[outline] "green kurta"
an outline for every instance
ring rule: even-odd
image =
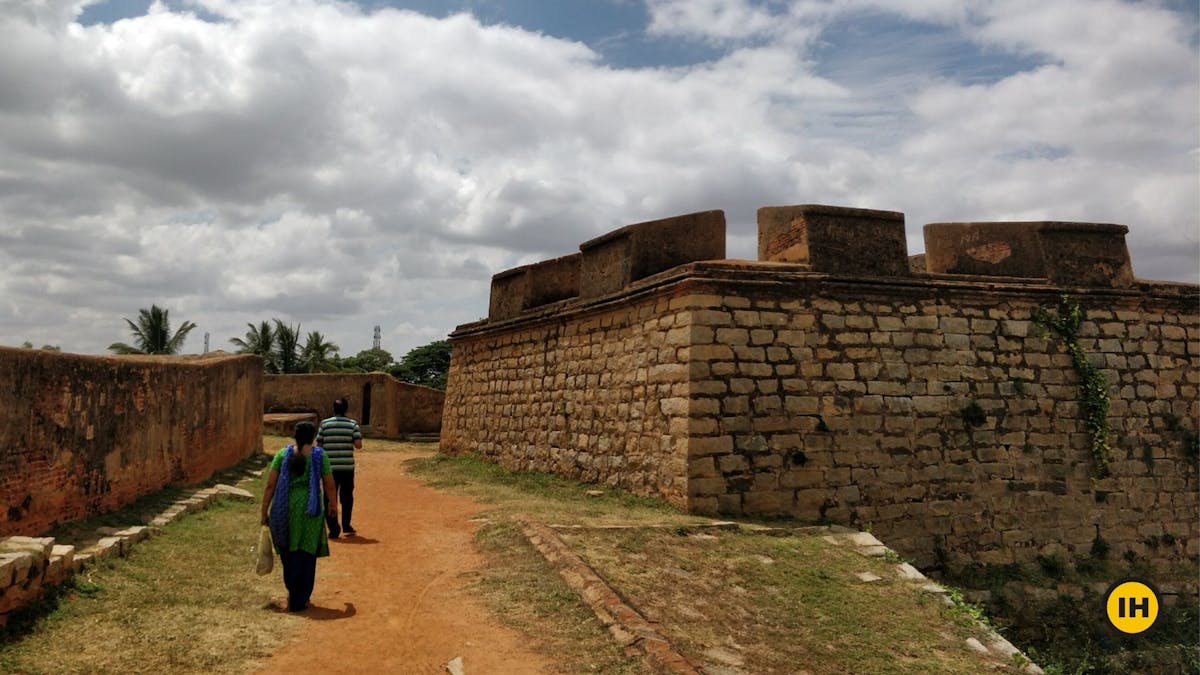
[[[299,476],[290,477],[288,500],[288,543],[287,550],[312,552],[318,557],[328,556],[329,552],[324,515],[324,502],[322,498],[320,512],[315,516],[306,515],[309,491],[309,476],[312,464],[311,458],[306,457],[304,472]],[[271,469],[277,472],[285,470],[282,466],[287,449],[285,447],[278,451],[272,460]],[[327,453],[323,457],[321,473],[323,477],[330,475],[332,470]]]

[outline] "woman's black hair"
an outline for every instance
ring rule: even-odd
[[[292,454],[288,468],[292,476],[298,476],[303,474],[306,459],[299,451],[303,446],[311,444],[315,439],[317,434],[317,430],[314,424],[309,421],[302,421],[295,424],[293,436],[295,443],[295,452]]]

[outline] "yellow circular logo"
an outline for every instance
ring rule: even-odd
[[[1144,581],[1133,579],[1128,579],[1116,583],[1109,589],[1105,599],[1106,616],[1110,624],[1118,630],[1127,634],[1140,634],[1151,628],[1158,619],[1160,612],[1160,603],[1157,591]]]

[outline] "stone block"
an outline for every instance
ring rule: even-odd
[[[578,296],[579,292],[581,254],[575,253],[569,255],[507,270],[493,276],[489,306],[489,321],[496,321],[514,317],[529,309]]]
[[[42,578],[43,585],[58,585],[65,581],[71,571],[71,560],[61,556],[53,555],[49,558],[47,566]]]
[[[76,550],[74,546],[68,545],[56,545],[52,548],[51,557],[52,559],[56,557],[65,561],[65,564],[68,569],[72,568]]]
[[[91,547],[89,551],[95,558],[116,557],[123,555],[123,540],[119,537],[104,537]]]
[[[716,210],[694,213],[630,225],[585,242],[580,246],[579,295],[584,298],[596,297],[616,292],[635,281],[686,263],[704,260],[719,260],[725,258],[725,216],[723,211]]]
[[[789,513],[793,495],[792,491],[770,490],[762,490],[746,493],[743,497],[743,510],[745,514],[779,515]]]
[[[933,223],[924,227],[928,271],[935,274],[957,274],[1046,279],[1058,285],[1122,288],[1132,286],[1134,279],[1125,236],[1128,230],[1127,226],[1111,224],[1036,221],[1021,222]]]
[[[898,212],[816,205],[797,205],[793,206],[762,207],[758,211],[758,259],[764,261],[807,263],[813,271],[874,276],[910,276],[903,214]]]
[[[50,557],[55,540],[51,537],[10,536],[0,540],[0,552],[17,552],[26,551],[36,553],[43,559]]]
[[[34,566],[34,554],[30,552],[11,552],[7,553],[0,553],[0,589],[16,583],[22,583],[28,578],[29,572]]]
[[[149,528],[145,526],[132,526],[114,533],[114,535],[126,540],[130,543],[137,543],[143,541],[151,536],[151,532]]]
[[[255,501],[256,499],[252,493],[245,489],[224,484],[219,484],[213,487],[221,495],[241,501]]]
[[[0,590],[0,614],[6,614],[25,605],[39,597],[42,592],[42,585],[39,583],[32,583],[27,586],[13,585]]]

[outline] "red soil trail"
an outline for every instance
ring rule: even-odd
[[[415,455],[365,452],[357,456],[354,522],[358,535],[330,541],[331,557],[318,559],[315,590],[308,610],[296,615],[295,636],[266,661],[262,673],[307,673],[368,675],[372,673],[445,674],[448,661],[461,656],[466,675],[523,675],[555,672],[551,662],[529,649],[529,638],[498,623],[468,589],[470,574],[484,566],[484,559],[471,545],[476,526],[470,519],[481,510],[471,499],[436,492],[403,472],[403,461]],[[279,596],[286,594],[280,578]]]

